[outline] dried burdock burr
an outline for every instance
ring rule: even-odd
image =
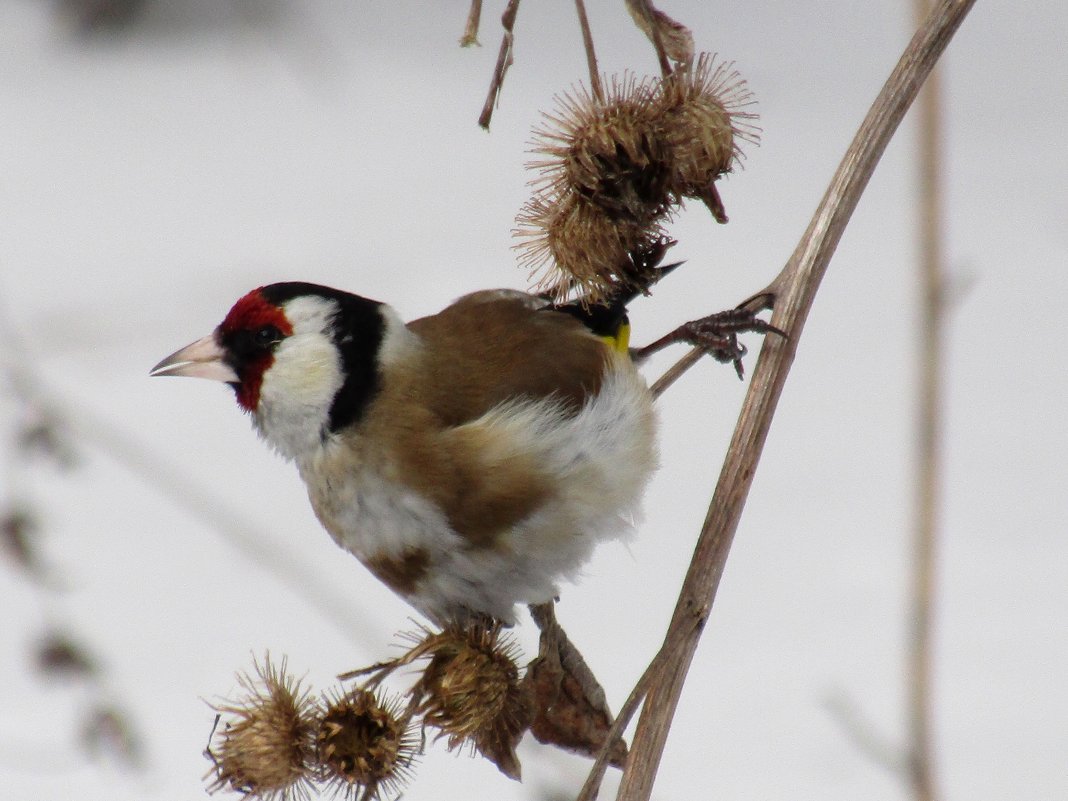
[[[613,218],[623,216],[637,221],[659,212],[666,198],[663,188],[668,177],[662,148],[656,138],[655,125],[654,84],[628,75],[621,80],[612,80],[605,100],[599,101],[582,88],[558,98],[556,113],[546,115],[546,125],[535,132],[534,152],[545,156],[545,160],[532,162],[531,167],[543,172],[534,183],[557,196],[573,192],[602,208]]]
[[[539,288],[561,302],[574,292],[593,303],[610,294],[617,285],[630,286],[634,271],[634,254],[648,251],[665,238],[662,219],[666,219],[666,214],[640,223],[626,216],[614,216],[582,195],[572,192],[560,199],[536,196],[529,201],[517,219],[519,235],[528,236],[520,261],[533,273],[542,272]],[[556,269],[543,269],[551,265]]]
[[[717,62],[714,56],[704,53],[693,67],[677,71],[661,80],[655,101],[658,132],[656,138],[668,152],[673,166],[669,189],[677,198],[689,197],[703,200],[719,222],[726,222],[727,218],[714,186],[715,181],[732,170],[742,154],[740,141],[757,142],[759,131],[752,123],[756,115],[744,110],[752,104],[752,96],[745,83],[729,63]]]
[[[276,667],[267,655],[262,663],[254,663],[255,677],[239,673],[238,680],[247,695],[235,701],[225,701],[214,707],[222,718],[221,726],[217,728],[207,754],[213,763],[209,792],[229,789],[253,798],[275,801],[307,797],[314,771],[315,704],[308,691],[301,688],[299,681],[287,675],[285,659]]]
[[[460,627],[449,627],[439,633],[428,634],[415,650],[431,658],[412,694],[419,699],[417,709],[425,724],[436,727],[447,739],[450,750],[468,744],[496,764],[505,775],[518,781],[521,768],[514,749],[533,718],[532,698],[527,687],[522,684],[516,661],[519,649],[502,633],[500,625],[479,622]]]
[[[516,234],[522,238],[520,262],[534,274],[545,269],[539,287],[561,301],[575,290],[592,301],[608,294],[612,286],[626,281],[629,254],[663,235],[663,224],[668,216],[670,168],[657,137],[653,83],[628,76],[611,82],[606,98],[601,102],[582,88],[558,99],[555,113],[546,115],[546,124],[535,132],[534,152],[543,157],[527,165],[540,173],[532,183],[535,193],[518,215]]]
[[[395,794],[409,778],[418,746],[410,720],[398,700],[386,698],[373,691],[357,688],[347,692],[341,691],[327,697],[319,722],[316,740],[321,779],[338,791],[357,796],[363,801]]]
[[[644,275],[631,269],[636,253],[647,252],[665,238],[665,226],[686,197],[703,200],[720,223],[727,219],[714,182],[732,169],[741,155],[740,141],[757,141],[757,131],[747,110],[752,96],[731,65],[719,64],[705,53],[694,64],[655,81],[628,76],[612,81],[603,101],[580,88],[558,99],[556,112],[545,115],[545,124],[535,131],[533,152],[540,157],[527,165],[540,173],[532,182],[534,193],[516,218],[520,264],[539,276],[537,285],[559,302],[573,296],[595,303],[621,290],[648,290]]]

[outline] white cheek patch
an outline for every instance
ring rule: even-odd
[[[282,342],[275,352],[273,365],[265,374],[261,391],[261,402],[273,406],[296,405],[328,408],[343,381],[337,350],[332,343],[320,335],[294,334]]]
[[[343,373],[338,352],[328,332],[337,305],[319,297],[296,298],[285,305],[285,312],[293,328],[293,334],[283,340],[275,350],[273,363],[264,376],[260,392],[260,400],[255,419],[262,434],[285,457],[295,459],[319,446],[323,430],[327,426],[332,403],[343,382]]]

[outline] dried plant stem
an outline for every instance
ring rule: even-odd
[[[656,399],[672,385],[689,369],[702,359],[706,352],[703,348],[695,347],[685,354],[650,386],[650,390]]]
[[[766,337],[668,632],[680,627],[694,633],[683,640],[674,659],[664,660],[665,669],[657,676],[646,699],[616,801],[645,801],[649,798],[667,735],[699,637],[710,611],[761,452],[813,299],[843,232],[880,157],[923,82],[976,0],[940,0],[910,43],[859,129],[808,227],[786,265],[769,288],[776,298],[771,324],[787,332],[790,338]]]
[[[582,33],[589,74],[591,91],[593,97],[599,104],[603,104],[605,99],[598,66],[592,35],[586,10],[584,0],[575,0],[576,8]]]
[[[614,743],[622,737],[633,716],[646,697],[653,682],[665,667],[665,662],[673,657],[677,649],[690,634],[683,627],[669,629],[667,637],[659,650],[636,683],[628,697],[620,708],[615,719],[606,736],[604,745],[592,765],[589,773],[576,801],[593,801],[597,797],[604,774],[607,768]],[[705,353],[698,349],[700,356]]]
[[[513,31],[519,5],[519,0],[510,0],[502,16],[502,26],[504,31],[489,91],[477,123],[487,131],[502,87],[505,74],[512,63],[512,51],[514,38]]]
[[[877,765],[883,768],[896,778],[904,776],[906,772],[907,756],[897,742],[884,736],[872,720],[866,717],[859,703],[846,692],[840,690],[832,693],[825,699],[824,706],[830,716],[841,728],[852,744]]]
[[[644,20],[643,28],[647,33],[654,46],[662,76],[666,77],[672,73],[672,67],[666,51],[661,32],[656,17],[655,11],[648,0],[626,0],[627,4],[632,15],[637,19]]]
[[[460,40],[461,47],[468,47],[472,45],[478,45],[478,33],[482,8],[482,0],[472,0],[464,30]]]
[[[919,319],[917,452],[915,512],[909,622],[906,663],[908,779],[915,801],[935,801],[938,797],[935,778],[931,717],[931,643],[936,574],[936,557],[940,501],[939,497],[944,321],[940,136],[941,130],[938,71],[931,74],[919,99],[919,265],[921,292]],[[920,20],[929,12],[930,0],[914,0],[916,16]]]

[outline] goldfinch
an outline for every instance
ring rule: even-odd
[[[462,297],[437,314],[405,323],[389,305],[327,287],[291,282],[261,287],[240,298],[213,333],[165,358],[151,375],[198,376],[228,383],[261,436],[300,471],[317,517],[335,541],[420,612],[441,626],[482,616],[513,624],[516,604],[540,604],[555,598],[561,579],[573,579],[599,542],[625,534],[637,515],[642,494],[658,462],[653,397],[627,349],[628,328],[623,302],[590,313],[579,306],[554,306],[535,296],[512,290],[481,291]]]

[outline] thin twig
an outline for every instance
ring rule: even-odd
[[[885,769],[897,779],[904,775],[907,761],[907,756],[898,745],[882,735],[875,723],[864,715],[861,705],[851,696],[842,689],[828,695],[824,703],[826,709],[852,743],[876,764]]]
[[[519,0],[510,0],[502,16],[502,25],[504,32],[488,95],[477,123],[483,128],[488,130],[494,109],[497,103],[506,72],[513,62],[512,57],[512,51],[514,39],[513,31],[519,5]]]
[[[771,323],[788,334],[788,338],[765,338],[749,388],[670,626],[687,628],[696,632],[685,639],[650,691],[643,708],[616,801],[646,801],[650,795],[674,712],[705,621],[710,613],[725,563],[774,413],[797,348],[813,299],[843,232],[878,161],[923,82],[976,0],[941,0],[904,53],[858,131],[799,244],[772,286],[777,298]]]
[[[576,801],[592,801],[597,797],[614,745],[620,738],[647,695],[652,683],[663,670],[665,661],[671,658],[687,633],[683,628],[669,629],[667,637],[636,683],[628,697],[620,708],[605,738],[605,742],[593,763],[589,773]]]
[[[650,386],[650,391],[656,399],[680,378],[684,373],[701,360],[706,352],[703,348],[695,347],[688,352],[666,371]]]
[[[933,608],[935,595],[937,541],[940,503],[939,490],[941,463],[943,346],[945,318],[943,272],[940,138],[941,134],[938,71],[934,71],[919,98],[919,207],[917,211],[919,228],[920,284],[918,405],[914,534],[906,664],[908,780],[916,801],[935,801],[938,797],[934,765],[931,717],[931,669]],[[916,16],[920,20],[929,12],[930,0],[914,0]]]
[[[600,77],[595,49],[585,5],[583,0],[575,0],[576,8],[582,33],[590,80],[591,90],[593,97],[598,104],[603,104],[605,99]]]
[[[678,67],[686,67],[691,64],[693,56],[693,38],[689,29],[674,20],[663,12],[653,6],[651,0],[626,0],[626,5],[632,18],[653,44],[661,71],[662,77],[667,78],[673,71],[672,61]]]
[[[463,33],[460,40],[460,47],[468,47],[472,45],[479,45],[478,38],[478,34],[482,5],[482,0],[472,0],[471,5]]]

